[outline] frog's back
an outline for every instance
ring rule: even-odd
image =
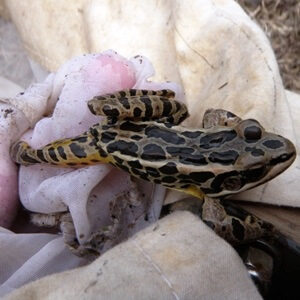
[[[215,162],[228,166],[233,165],[238,156],[238,152],[228,148],[229,143],[236,138],[236,133],[233,129],[224,127],[214,133],[208,134],[203,130],[193,130],[180,126],[171,126],[168,124],[152,122],[134,122],[127,120],[112,126],[105,125],[97,129],[98,139],[98,146],[111,156],[114,165],[138,177],[168,186],[178,188],[191,184],[197,185],[215,177],[213,170],[209,165]]]

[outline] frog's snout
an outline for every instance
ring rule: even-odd
[[[272,153],[272,157],[269,164],[272,165],[276,165],[283,164],[287,167],[286,168],[290,166],[292,164],[296,157],[296,149],[293,143],[289,140],[281,136],[277,136],[277,138],[275,139],[268,139],[262,143],[265,148]]]

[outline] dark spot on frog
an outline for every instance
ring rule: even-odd
[[[161,182],[166,183],[173,183],[177,181],[177,178],[175,177],[170,176],[166,176],[162,178],[161,181]]]
[[[153,177],[160,177],[161,174],[159,173],[157,169],[150,167],[146,167],[145,169],[148,174]]]
[[[130,96],[136,96],[137,90],[135,89],[130,89],[129,92]]]
[[[243,241],[245,237],[245,229],[243,225],[237,220],[234,217],[232,220],[233,233],[234,237],[236,237],[238,240]]]
[[[130,105],[127,97],[123,96],[123,97],[119,99],[119,101],[125,109],[130,109]]]
[[[123,164],[124,160],[120,158],[117,156],[113,156],[114,159],[117,163],[122,164]]]
[[[103,114],[109,117],[118,117],[120,113],[119,114],[119,110],[115,108],[111,108],[110,106],[106,105],[104,105],[102,109]]]
[[[233,150],[227,150],[229,151],[219,152],[212,152],[209,156],[208,158],[210,162],[215,163],[217,163],[223,165],[233,165],[239,156],[238,152],[237,152]]]
[[[141,140],[142,138],[143,140],[143,137],[139,135],[134,135],[130,137],[132,138],[130,139],[137,141]]]
[[[133,161],[129,161],[127,162],[130,167],[137,169],[142,169],[143,167],[139,161],[137,160]]]
[[[266,166],[262,165],[257,165],[259,166],[255,166],[250,169],[246,170],[245,169],[242,173],[243,176],[247,181],[254,182],[260,179],[265,175],[266,171]]]
[[[185,139],[179,136],[176,132],[171,132],[173,131],[163,129],[158,127],[159,126],[151,126],[145,129],[145,134],[148,136],[146,137],[160,139],[166,142],[166,143],[178,145],[183,144],[185,143]]]
[[[74,143],[70,143],[69,146],[69,147],[71,151],[74,155],[75,156],[79,158],[84,158],[86,157],[86,153],[84,148],[80,147],[78,144]],[[49,152],[49,154],[51,157],[52,158],[51,154]],[[50,149],[49,150],[50,152]]]
[[[143,149],[141,157],[143,159],[151,161],[164,160],[166,159],[165,153],[162,147],[159,146],[155,144],[147,144]]]
[[[48,153],[49,155],[53,161],[59,162],[59,158],[58,160],[54,147],[51,147],[48,149]]]
[[[36,152],[37,157],[42,161],[48,163],[49,163],[44,156],[43,151],[42,149],[38,149]],[[62,146],[58,147],[58,151],[58,153],[60,149],[59,148]]]
[[[168,163],[159,168],[159,171],[163,173],[163,174],[172,175],[178,173],[178,170],[175,163],[173,162],[168,162]]]
[[[81,143],[86,143],[87,139],[87,136],[79,136],[81,137],[72,138],[71,141],[75,141]]]
[[[137,151],[138,153],[138,146],[133,142],[128,142],[120,140],[121,141],[117,141],[110,143],[107,147],[107,151],[110,153],[116,152],[117,151],[125,155],[136,157],[138,156]]]
[[[145,107],[145,117],[148,118],[152,117],[153,113],[152,101],[145,95],[140,98],[140,101],[144,103]]]
[[[207,195],[221,192],[223,188],[222,185],[225,179],[229,180],[227,179],[230,177],[235,177],[233,178],[240,176],[239,172],[235,171],[231,171],[229,172],[225,172],[216,176],[212,181],[211,186],[211,188],[201,188],[204,193],[207,194]],[[244,184],[242,181],[241,184],[240,189]]]
[[[207,159],[201,154],[198,154],[194,155],[188,155],[179,157],[179,161],[184,164],[194,165],[196,166],[200,166],[207,165],[208,163]]]
[[[80,234],[79,237],[79,238],[83,238],[84,236],[84,234]]]
[[[115,163],[115,166],[125,171],[125,172],[129,172],[129,168],[121,164],[117,163]],[[134,171],[134,170],[135,169],[131,170]],[[139,175],[138,173],[137,175]]]
[[[262,149],[258,149],[254,147],[245,147],[245,152],[250,152],[252,156],[256,157],[260,156],[264,156],[265,153]]]
[[[215,175],[213,172],[191,172],[188,176],[187,180],[188,179],[189,179],[193,180],[196,183],[203,183],[212,178],[216,176]]]
[[[145,125],[137,124],[133,123],[129,121],[127,121],[123,122],[120,126],[121,131],[122,130],[136,132],[140,132],[144,130],[146,126]]]
[[[220,147],[227,142],[231,141],[236,138],[237,134],[234,130],[230,130],[226,131],[224,130],[225,131],[220,131],[215,133],[211,133],[204,136],[200,138],[200,147],[204,149],[218,148]]]
[[[139,107],[135,107],[133,111],[134,117],[140,117],[142,113],[142,111]]]
[[[294,156],[294,153],[287,154],[285,153],[283,154],[282,154],[279,156],[273,159],[269,162],[269,165],[276,165],[280,163],[282,163],[286,161],[287,161]]]
[[[277,140],[266,140],[268,141],[264,141],[263,144],[263,145],[269,149],[277,149],[284,146],[284,145],[281,141]]]
[[[202,133],[201,131],[183,131],[185,132],[180,133],[184,136],[191,139],[195,139],[199,137]]]
[[[192,154],[195,150],[193,148],[185,147],[174,147],[170,146],[172,147],[166,147],[166,149],[169,154],[173,156],[174,155],[178,155],[179,157],[184,156],[190,154]]]
[[[160,99],[163,104],[163,111],[162,115],[164,116],[168,116],[170,113],[172,109],[172,106],[169,100],[170,99],[164,98],[162,98]]]
[[[114,140],[115,140],[115,139],[117,135],[117,134],[118,133],[114,132],[105,131],[101,133],[101,141],[106,144]]]

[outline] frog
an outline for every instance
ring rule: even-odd
[[[187,106],[177,99],[174,91],[167,89],[158,90],[126,89],[112,93],[96,96],[87,102],[88,107],[92,114],[105,117],[103,121],[94,125],[90,129],[78,136],[56,140],[37,150],[24,141],[18,141],[11,146],[11,159],[21,165],[43,164],[60,167],[78,168],[98,164],[107,163],[128,173],[132,176],[182,192],[192,197],[198,198],[201,208],[198,212],[204,222],[220,236],[232,244],[242,243],[256,239],[264,235],[272,226],[250,214],[237,215],[226,208],[220,199],[261,185],[276,177],[288,168],[296,158],[296,149],[292,142],[286,138],[275,133],[269,132],[255,119],[242,119],[232,112],[222,109],[208,109],[204,114],[201,128],[191,128],[181,124],[189,117]]]

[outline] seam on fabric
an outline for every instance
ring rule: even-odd
[[[171,283],[162,272],[160,268],[159,268],[145,251],[140,247],[136,241],[137,240],[133,240],[134,245],[140,250],[143,255],[151,264],[157,271],[159,274],[169,287],[170,288],[173,295],[176,300],[180,300],[180,298],[178,294],[176,292],[174,288]]]
[[[179,31],[175,25],[174,24],[174,29],[175,31],[181,39],[184,44],[193,52],[203,60],[210,68],[214,70],[216,69],[206,58],[206,57],[196,50],[190,45],[189,44],[184,38]]]

